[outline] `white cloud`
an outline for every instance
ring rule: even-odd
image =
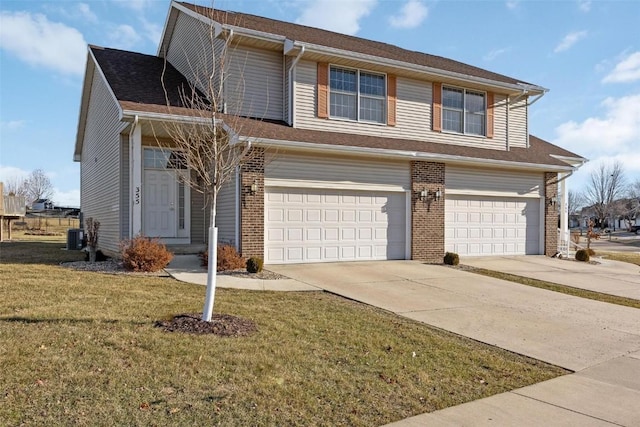
[[[80,189],[75,189],[67,191],[62,191],[55,187],[53,191],[53,195],[51,198],[56,206],[71,207],[80,207]]]
[[[566,35],[560,43],[556,47],[554,50],[555,54],[569,49],[575,44],[579,41],[587,36],[587,31],[575,31],[577,32],[572,32]]]
[[[339,2],[328,0],[313,0],[307,4],[301,15],[296,21],[299,24],[322,28],[350,35],[356,34],[360,29],[359,21],[364,17],[370,14],[377,4],[377,0],[343,0]]]
[[[43,66],[65,74],[81,75],[84,71],[87,44],[82,34],[76,29],[61,23],[49,21],[46,16],[39,14],[31,14],[27,12],[17,12],[1,11],[0,18],[2,25],[0,29],[0,47],[23,61],[35,66]]]
[[[79,3],[78,6],[78,13],[80,17],[87,21],[91,23],[95,23],[98,21],[97,17],[91,10],[89,5],[85,3]]]
[[[632,82],[640,79],[640,51],[632,53],[618,63],[615,67],[602,81],[604,83],[621,83]]]
[[[24,126],[27,122],[26,120],[11,120],[9,121],[4,121],[0,122],[0,128],[5,129],[9,131],[14,131],[23,128]]]
[[[501,48],[497,49],[494,49],[482,57],[486,61],[491,61],[495,59],[499,56],[509,51],[511,49],[507,48]]]
[[[400,10],[399,13],[389,18],[389,22],[392,27],[398,28],[409,29],[418,27],[426,18],[428,14],[428,8],[421,2],[417,0],[408,0]]]
[[[578,1],[578,6],[581,11],[585,13],[588,13],[591,9],[592,2],[589,0],[580,0],[582,1]]]
[[[162,33],[162,26],[151,22],[146,19],[147,18],[142,17],[140,21],[144,30],[144,36],[156,46],[159,44]]]
[[[505,4],[508,9],[512,10],[516,9],[519,4],[519,0],[507,0]]]
[[[141,40],[141,36],[137,33],[135,29],[129,25],[125,24],[121,24],[114,28],[111,32],[109,37],[113,46],[113,47],[121,49],[130,49],[134,46]]]
[[[590,159],[591,165],[604,159],[619,160],[624,164],[628,172],[640,174],[640,153],[637,149],[640,145],[640,93],[619,98],[607,98],[600,104],[604,109],[603,117],[590,117],[580,123],[573,121],[563,123],[554,130],[558,136],[553,142],[571,151]],[[584,170],[589,171],[589,167]]]
[[[30,171],[26,171],[20,168],[12,166],[2,165],[0,163],[0,181],[6,182],[11,179],[18,178],[26,178],[30,175]]]
[[[136,11],[140,11],[144,9],[150,4],[152,0],[115,0],[115,2],[119,5]]]

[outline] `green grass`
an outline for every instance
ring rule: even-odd
[[[114,275],[74,271],[58,266],[59,261],[78,259],[81,254],[61,250],[61,242],[17,242],[0,244],[0,360],[0,425],[378,425],[492,395],[565,374],[564,370],[325,293],[278,293],[218,289],[214,311],[252,319],[258,325],[258,334],[243,338],[227,338],[166,333],[153,326],[153,322],[179,313],[201,311],[205,288],[164,278]]]
[[[602,256],[602,258],[609,259],[634,264],[640,266],[640,253],[626,252],[598,252],[597,256]]]
[[[622,297],[573,287],[521,276],[476,267],[464,266],[464,270],[490,277],[525,285],[539,288],[574,296],[635,308],[640,308],[640,300]]]

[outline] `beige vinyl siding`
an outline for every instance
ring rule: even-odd
[[[283,76],[284,72],[283,57],[281,53],[273,51],[263,50],[248,47],[238,46],[229,50],[229,59],[226,70],[225,87],[225,100],[228,113],[264,119],[283,120]]]
[[[235,234],[236,212],[236,174],[234,173],[230,180],[224,184],[218,196],[217,201],[216,224],[218,228],[218,238],[221,243],[228,243],[234,245],[237,243]]]
[[[527,124],[528,116],[527,98],[525,97],[511,104],[509,112],[509,147],[528,147],[528,128]]]
[[[333,156],[319,157],[290,153],[279,154],[265,166],[265,186],[283,187],[332,188],[362,190],[374,189],[393,191],[409,190],[410,186],[410,171],[408,162],[374,160],[352,157],[341,157]]]
[[[195,86],[204,93],[209,93],[205,86],[212,68],[211,60],[212,54],[209,27],[202,22],[190,16],[180,12],[177,18],[171,41],[165,56],[168,61]],[[221,52],[225,44],[224,40],[216,39],[214,43],[216,52]],[[223,59],[216,54],[216,59],[218,67]],[[216,72],[215,76],[220,76],[220,72]]]
[[[520,197],[529,197],[538,198],[543,195],[543,175],[540,173],[501,169],[473,168],[447,165],[445,169],[445,182],[446,194],[478,195],[491,196]]]
[[[81,206],[85,220],[90,216],[101,223],[98,249],[109,251],[113,253],[117,252],[121,234],[121,190],[121,144],[120,135],[126,124],[119,120],[119,109],[106,84],[97,70],[93,72],[91,92],[87,114],[86,127],[84,135],[81,165]]]
[[[432,82],[412,79],[397,76],[397,110],[396,114],[397,122],[396,126],[387,126],[334,119],[319,119],[316,112],[317,98],[317,67],[316,62],[301,60],[297,66],[295,91],[296,101],[296,127],[304,129],[325,130],[402,139],[408,139],[489,148],[504,149],[506,145],[506,107],[503,96],[496,94],[495,99],[497,103],[494,112],[496,119],[494,138],[488,138],[441,132],[435,132],[431,131],[432,111]]]
[[[120,223],[121,227],[120,234],[120,239],[127,239],[134,236],[129,236],[130,214],[130,202],[131,198],[130,185],[130,174],[129,151],[129,135],[121,135],[121,150],[120,154],[121,162],[121,196]]]

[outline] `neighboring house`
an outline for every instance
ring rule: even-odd
[[[90,45],[88,55],[74,160],[81,162],[81,207],[84,216],[101,221],[100,244],[104,251],[116,252],[120,240],[140,234],[160,237],[173,248],[204,246],[208,224],[202,196],[186,187],[178,177],[189,172],[175,167],[162,122],[189,119],[189,111],[173,108],[170,115],[161,79],[163,74],[171,105],[181,107],[175,88],[189,86],[211,27],[218,36],[215,47],[229,46],[224,77],[226,113],[241,116],[232,132],[240,144],[249,141],[263,156],[243,166],[219,196],[217,220],[220,239],[236,245],[244,256],[261,256],[268,264],[360,260],[408,259],[440,261],[446,250],[465,255],[538,254],[554,255],[558,248],[558,182],[582,164],[586,159],[528,134],[528,107],[546,92],[545,88],[455,61],[355,37],[256,16],[215,10],[209,17],[209,9],[173,1],[156,57]]]
[[[38,199],[32,203],[31,208],[32,210],[37,211],[45,210],[49,210],[54,208],[54,203],[49,199]]]

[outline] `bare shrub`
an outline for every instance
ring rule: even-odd
[[[173,254],[167,250],[166,246],[160,242],[158,238],[150,238],[143,236],[137,236],[130,240],[127,240],[121,243],[121,254],[124,268],[131,271],[148,272],[156,272],[166,267],[173,258]]]

